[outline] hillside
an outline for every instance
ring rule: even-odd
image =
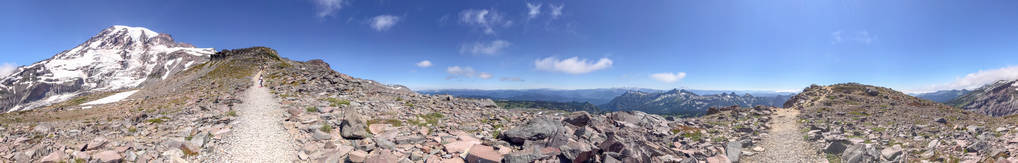
[[[658,114],[681,115],[704,115],[710,107],[721,107],[732,106],[751,107],[759,105],[768,106],[777,106],[786,101],[789,96],[757,97],[748,94],[740,96],[733,93],[724,93],[716,95],[699,95],[693,92],[675,89],[667,92],[659,93],[635,92],[628,92],[615,98],[607,104],[599,106],[604,110],[609,111],[623,111],[632,110]]]
[[[966,110],[970,110],[987,114],[993,116],[1004,116],[1013,115],[1018,112],[1018,80],[1014,80],[1006,81],[1002,80],[997,82],[980,87],[951,101],[947,102],[948,105],[952,105]]]
[[[974,112],[966,111],[931,101],[919,99],[887,88],[851,83],[826,86],[812,85],[783,105],[789,108],[801,109],[802,113],[799,117],[807,128],[802,130],[806,135],[805,139],[815,142],[819,152],[825,153],[830,160],[840,160],[850,162],[859,162],[917,160],[925,160],[937,162],[972,161],[984,162],[1009,158],[1018,149],[1013,144],[1017,138],[1014,118],[1001,119]]]

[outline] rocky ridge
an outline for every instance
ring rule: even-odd
[[[930,101],[919,99],[887,88],[851,83],[826,86],[810,86],[787,102],[784,107],[800,109],[802,113],[799,117],[804,127],[801,132],[805,133],[804,139],[813,142],[819,148],[818,152],[831,161],[852,162],[979,162],[1018,161],[1018,135],[1015,118],[1005,118],[991,117],[980,113],[967,111]]]
[[[1018,113],[1018,80],[1003,80],[983,86],[946,103],[966,110],[971,110],[987,114],[993,116],[1006,116]]]

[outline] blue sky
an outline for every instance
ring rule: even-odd
[[[278,50],[283,56],[296,60],[323,59],[339,72],[392,84],[402,84],[415,89],[460,88],[500,89],[547,88],[569,89],[617,87],[674,88],[747,90],[799,90],[813,83],[822,84],[857,82],[915,92],[942,89],[969,88],[994,80],[1018,78],[1018,1],[877,0],[873,1],[849,0],[822,1],[806,0],[744,0],[699,1],[659,0],[633,1],[507,1],[485,0],[428,1],[359,0],[247,1],[76,1],[63,1],[12,1],[0,7],[0,49],[5,49],[0,62],[10,65],[27,65],[73,47],[111,25],[138,26],[173,35],[176,40],[202,47],[221,49],[267,46]]]

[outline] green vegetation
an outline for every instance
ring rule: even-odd
[[[317,107],[311,106],[306,108],[306,112],[317,112],[319,111]]]
[[[702,136],[703,136],[702,132],[698,131],[692,132],[687,132],[680,135],[684,138],[687,138],[696,141],[702,141]]]
[[[425,120],[422,122],[418,120],[412,120],[408,121],[409,123],[414,124],[420,126],[433,126],[438,125],[438,123],[444,116],[443,114],[436,112],[431,113],[422,115],[418,115],[419,118]]]
[[[869,114],[867,113],[855,111],[848,113],[850,114],[860,116],[868,116]]]
[[[350,105],[350,101],[348,100],[343,100],[335,98],[330,98],[332,97],[323,99],[329,102],[331,107],[338,107],[344,105]]]
[[[320,128],[319,127],[320,131],[325,132],[327,133],[332,131],[332,126],[326,123],[323,123],[321,127]]]
[[[831,154],[826,154],[826,159],[827,159],[829,163],[841,163],[841,159],[840,156],[835,155]]]
[[[401,121],[396,119],[372,119],[367,121],[367,125],[378,124],[389,124],[395,127],[399,127],[403,125]]]
[[[501,108],[508,109],[528,108],[541,109],[562,110],[567,111],[577,111],[600,112],[599,108],[592,104],[588,102],[559,102],[537,101],[495,101],[497,105]]]
[[[226,114],[227,116],[236,117],[237,115],[236,111],[232,110],[228,111]]]

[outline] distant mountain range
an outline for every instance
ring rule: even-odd
[[[602,105],[610,102],[617,97],[628,92],[661,93],[667,90],[650,89],[646,88],[600,88],[598,89],[583,89],[569,90],[547,89],[498,90],[459,89],[422,90],[417,92],[424,94],[439,95],[452,95],[457,97],[480,98],[489,98],[495,100],[530,101],[570,102],[588,102],[595,105]],[[725,93],[748,94],[759,97],[789,96],[796,92],[758,91],[722,90],[685,90],[700,95],[716,95]]]
[[[919,98],[933,101],[943,103],[953,100],[957,98],[970,92],[972,91],[963,89],[961,90],[942,90],[934,92],[917,94],[914,94],[914,96]]]
[[[634,110],[657,114],[664,114],[693,116],[705,114],[710,107],[738,106],[749,107],[760,105],[771,106],[780,106],[792,96],[786,95],[765,96],[757,97],[749,94],[739,95],[733,92],[710,95],[700,95],[692,91],[674,89],[670,91],[661,93],[647,92],[631,91],[617,97],[606,104],[600,106],[600,108],[606,111],[623,111]]]

